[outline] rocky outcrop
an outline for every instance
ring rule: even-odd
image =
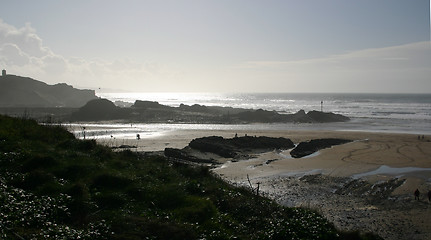
[[[234,158],[237,160],[245,157],[249,157],[249,154],[253,152],[277,149],[288,149],[294,147],[293,143],[290,139],[282,138],[260,137],[245,137],[225,138],[217,136],[212,136],[208,137],[198,138],[191,141],[188,146],[182,149],[166,148],[164,152],[165,156],[177,159],[186,160],[186,161],[204,163],[217,163],[217,159],[221,157],[228,158]]]
[[[180,104],[179,109],[183,111],[196,112],[209,112],[211,111],[208,107],[203,105],[195,104],[191,106],[183,104]]]
[[[82,121],[91,121],[108,120],[119,119],[127,117],[128,113],[121,108],[117,107],[114,103],[106,99],[95,99],[90,101],[76,112],[72,113],[71,120]]]
[[[91,100],[96,98],[94,90],[82,90],[74,88],[71,86],[64,83],[53,85],[49,85],[43,82],[26,77],[11,75],[4,76],[0,76],[0,107],[16,107],[39,108],[44,107],[46,108],[53,107],[74,108],[81,107]]]
[[[300,158],[314,153],[322,149],[328,148],[333,146],[336,145],[344,144],[352,141],[353,140],[328,138],[326,139],[319,139],[311,140],[307,142],[302,142],[297,145],[290,153],[292,157],[296,158]]]
[[[295,158],[300,158],[311,154],[322,149],[331,147],[335,145],[344,144],[353,141],[346,139],[337,139],[333,138],[321,139],[317,139],[306,142],[299,143],[296,147],[290,139],[279,137],[281,138],[275,138],[262,136],[256,137],[249,136],[230,138],[225,138],[218,136],[210,136],[201,138],[193,139],[188,146],[182,149],[166,148],[164,152],[165,156],[194,162],[209,163],[214,163],[217,158],[213,156],[209,159],[204,159],[201,154],[196,154],[196,151],[203,153],[210,153],[220,157],[237,159],[250,158],[250,153],[263,152],[278,149],[289,149],[293,148],[290,154]]]
[[[307,114],[304,110],[301,110],[296,113],[291,115],[290,114],[291,121],[297,123],[311,123],[316,121],[308,115]]]
[[[294,147],[293,143],[290,139],[284,138],[274,138],[261,136],[259,137],[254,137],[248,136],[242,137],[238,137],[226,139],[222,137],[213,136],[211,137],[207,137],[195,139],[190,142],[189,145],[192,148],[204,152],[209,152],[214,153],[220,156],[228,158],[233,158],[242,152],[255,150],[272,149],[288,149]]]
[[[263,123],[292,123],[312,123],[348,121],[349,118],[338,114],[314,111],[306,113],[303,109],[294,114],[281,114],[275,111],[269,111],[261,109],[256,110],[214,106],[207,106],[196,104],[190,106],[183,104],[177,107],[166,106],[154,101],[146,101],[136,100],[134,104],[130,107],[119,107],[114,111],[109,111],[100,115],[101,117],[94,116],[91,120],[114,120],[119,119],[138,122],[144,122],[195,123],[207,123],[211,124],[215,123],[219,124],[228,123],[232,124],[249,123],[254,123],[258,122]],[[89,117],[80,115],[84,112],[81,110],[74,115],[73,120],[79,119],[83,120]]]
[[[270,111],[260,109],[256,110],[249,110],[242,112],[236,114],[231,117],[236,118],[244,122],[260,122],[264,123],[273,122],[283,122],[306,123],[313,123],[336,122],[343,122],[351,120],[347,117],[342,115],[329,112],[311,111],[307,113],[303,110],[298,111],[297,113],[291,114],[281,114],[275,111]]]
[[[163,108],[161,109],[169,108],[171,108],[165,105],[163,105],[155,101],[148,101],[136,100],[134,104],[133,103],[132,108],[147,109],[158,109]]]
[[[323,123],[328,122],[345,122],[350,120],[350,118],[346,117],[346,116],[329,112],[313,111],[311,111],[307,113],[307,116],[310,118],[315,122]]]
[[[240,113],[237,114],[237,116],[240,120],[248,122],[281,122],[282,120],[282,116],[275,111],[267,111],[262,109],[258,109],[258,110],[247,111]]]

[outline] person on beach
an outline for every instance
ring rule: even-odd
[[[137,134],[137,140],[140,140],[140,134]]]
[[[414,193],[415,197],[415,201],[416,199],[419,200],[420,192],[417,188]]]

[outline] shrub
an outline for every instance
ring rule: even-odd
[[[164,185],[158,186],[160,187],[156,189],[152,189],[151,194],[151,198],[154,199],[154,202],[157,207],[164,209],[174,209],[183,205],[185,201],[185,196],[186,198],[185,192],[179,186],[175,184],[170,184],[172,185]]]
[[[29,172],[36,169],[41,169],[53,167],[58,165],[60,163],[59,162],[50,156],[34,156],[24,163],[22,168],[23,172]]]
[[[193,223],[197,222],[202,223],[212,218],[217,212],[216,208],[213,203],[209,200],[197,197],[191,197],[186,198],[185,205],[184,207],[180,208],[175,211],[180,219]]]
[[[205,187],[200,181],[194,180],[189,180],[185,185],[185,190],[189,193],[195,195],[201,195],[205,193],[206,192],[206,188]]]
[[[66,166],[60,169],[55,171],[56,176],[59,177],[73,181],[85,176],[91,172],[91,170],[87,164],[87,166],[83,165],[77,165],[73,164],[73,165]]]
[[[123,150],[118,153],[120,157],[127,158],[137,158],[138,156],[134,151],[133,153],[130,149],[127,149]]]
[[[111,229],[116,233],[111,239],[116,239],[120,240],[128,239],[126,240],[139,239],[149,239],[168,240],[199,239],[195,231],[186,226],[178,224],[179,223],[170,222],[165,219],[150,219],[143,217],[127,217],[118,221],[113,224]]]
[[[184,164],[176,163],[175,168],[184,176],[190,178],[199,178],[208,177],[208,176],[210,173],[209,168],[205,166],[185,166]]]
[[[95,149],[97,145],[96,141],[94,140],[82,140],[80,141],[74,141],[76,142],[76,146],[77,150],[85,151],[89,151]]]
[[[149,232],[152,236],[155,236],[155,239],[166,240],[173,240],[194,239],[198,239],[195,232],[188,229],[184,227],[177,225],[173,223],[170,223],[158,221],[157,222],[153,222],[147,225]]]
[[[95,188],[106,189],[117,189],[117,190],[126,188],[132,184],[132,180],[122,177],[109,174],[102,174],[98,176],[96,176],[93,180],[93,185],[91,185]]]
[[[39,170],[35,170],[37,171],[33,171],[26,175],[22,181],[18,182],[15,183],[15,186],[28,190],[34,190],[41,187],[46,184],[51,183],[51,184],[56,182],[54,177],[52,174]]]
[[[101,160],[102,162],[108,160],[108,159],[112,159],[114,155],[110,148],[109,148],[105,146],[97,146],[99,147],[95,148],[94,153],[92,156],[97,159]]]
[[[63,186],[61,185],[57,182],[48,182],[38,187],[35,193],[42,196],[42,195],[51,196],[55,196],[63,191]]]
[[[129,196],[135,200],[139,201],[143,201],[147,199],[148,198],[148,194],[145,190],[135,187],[136,188],[131,188],[125,192],[129,195],[127,196]]]
[[[91,212],[91,206],[86,202],[80,199],[73,199],[67,206],[70,212],[70,216],[69,221],[74,224],[77,225],[83,225],[88,223],[88,216]]]
[[[94,199],[99,206],[103,208],[113,209],[118,208],[119,208],[125,204],[127,202],[124,196],[119,195],[121,194],[115,193],[105,193],[103,192],[96,195],[95,195]]]
[[[88,196],[88,190],[85,184],[79,183],[72,185],[67,191],[67,194],[74,198],[79,200],[86,199]]]

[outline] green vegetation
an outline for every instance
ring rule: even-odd
[[[247,189],[232,186],[213,175],[206,167],[193,167],[170,161],[163,157],[142,155],[129,151],[113,152],[107,147],[98,145],[92,140],[79,140],[60,126],[41,126],[34,121],[0,116],[0,239],[216,239],[376,239],[376,237],[357,233],[342,233],[336,230],[334,226],[317,213],[308,209],[285,208],[268,199],[254,195]]]

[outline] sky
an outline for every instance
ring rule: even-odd
[[[430,0],[249,0],[125,0],[121,1],[105,0],[2,0],[0,6],[0,67],[11,74],[29,77],[51,84],[66,83],[79,88],[90,88],[99,91],[169,92],[355,92],[388,93],[431,93]]]

